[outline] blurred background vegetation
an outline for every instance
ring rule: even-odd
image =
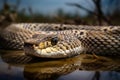
[[[70,2],[68,1],[63,4],[66,5],[66,6],[72,8],[72,7],[76,7],[77,9],[77,11],[74,11],[74,13],[70,12],[66,12],[63,8],[58,8],[53,15],[45,14],[42,12],[34,12],[34,7],[32,5],[26,8],[23,7],[20,11],[19,8],[22,6],[21,3],[22,0],[14,0],[15,2],[16,3],[12,4],[11,5],[10,0],[0,0],[1,4],[2,4],[0,8],[0,15],[4,15],[6,16],[10,14],[13,14],[18,17],[15,20],[15,22],[33,22],[38,23],[36,22],[43,23],[59,23],[70,24],[74,24],[79,25],[77,24],[88,25],[120,25],[120,0],[84,0],[87,3],[81,4],[79,3],[81,0],[77,3],[78,2]],[[90,6],[85,6],[85,4],[89,4],[90,3],[86,1],[91,1],[94,7],[94,8],[90,10],[89,7]],[[79,10],[82,10],[86,12],[88,14],[84,16],[82,16],[80,11]],[[35,3],[38,0],[34,0]],[[41,4],[42,4],[42,0],[41,0]],[[25,0],[28,1],[29,3],[29,0]],[[51,0],[47,0],[49,1]],[[26,4],[27,6],[27,3]],[[47,4],[46,5],[47,7]],[[53,5],[54,7],[54,4]]]

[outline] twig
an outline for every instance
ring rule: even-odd
[[[70,6],[75,6],[88,12],[89,13],[94,15],[98,17],[100,16],[101,18],[101,20],[99,20],[99,25],[101,25],[101,21],[102,19],[106,22],[107,22],[108,25],[112,24],[111,23],[106,17],[102,15],[102,16],[90,10],[77,3],[65,3]],[[102,11],[100,11],[100,14],[101,14]],[[102,9],[100,8],[99,8],[100,10]],[[100,0],[98,0],[98,1],[99,1]],[[102,13],[102,14],[103,14],[104,13]]]

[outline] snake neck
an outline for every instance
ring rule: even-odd
[[[82,47],[84,47],[84,48],[83,52],[88,53],[92,53],[100,55],[108,55],[112,56],[110,55],[116,56],[114,55],[119,55],[120,49],[120,31],[119,27],[118,29],[114,28],[116,29],[109,31],[106,32],[104,31],[98,31],[82,30],[68,30],[60,32],[57,32],[57,34],[66,34],[72,36],[70,35],[74,35],[74,37],[76,37],[81,43]]]

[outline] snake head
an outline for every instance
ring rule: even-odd
[[[39,35],[34,35],[33,38],[27,40],[24,45],[25,52],[27,55],[39,57],[46,58],[62,58],[69,57],[80,54],[83,50],[81,43],[76,37],[67,35],[65,34],[58,34],[42,35],[41,37],[41,34],[37,34]]]

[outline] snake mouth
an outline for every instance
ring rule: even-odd
[[[65,41],[63,45],[63,43],[59,43],[59,41],[56,45],[52,45],[50,46],[49,44],[49,48],[47,44],[47,47],[45,47],[46,43],[45,42],[41,42],[40,44],[39,42],[39,46],[31,43],[25,43],[24,48],[26,56],[27,55],[36,57],[47,58],[62,58],[71,57],[79,54],[82,53],[83,49],[80,45],[76,46],[74,46],[74,43],[71,43],[69,46],[67,42],[65,44]],[[72,47],[70,47],[71,44]],[[44,49],[43,47],[44,44]]]

